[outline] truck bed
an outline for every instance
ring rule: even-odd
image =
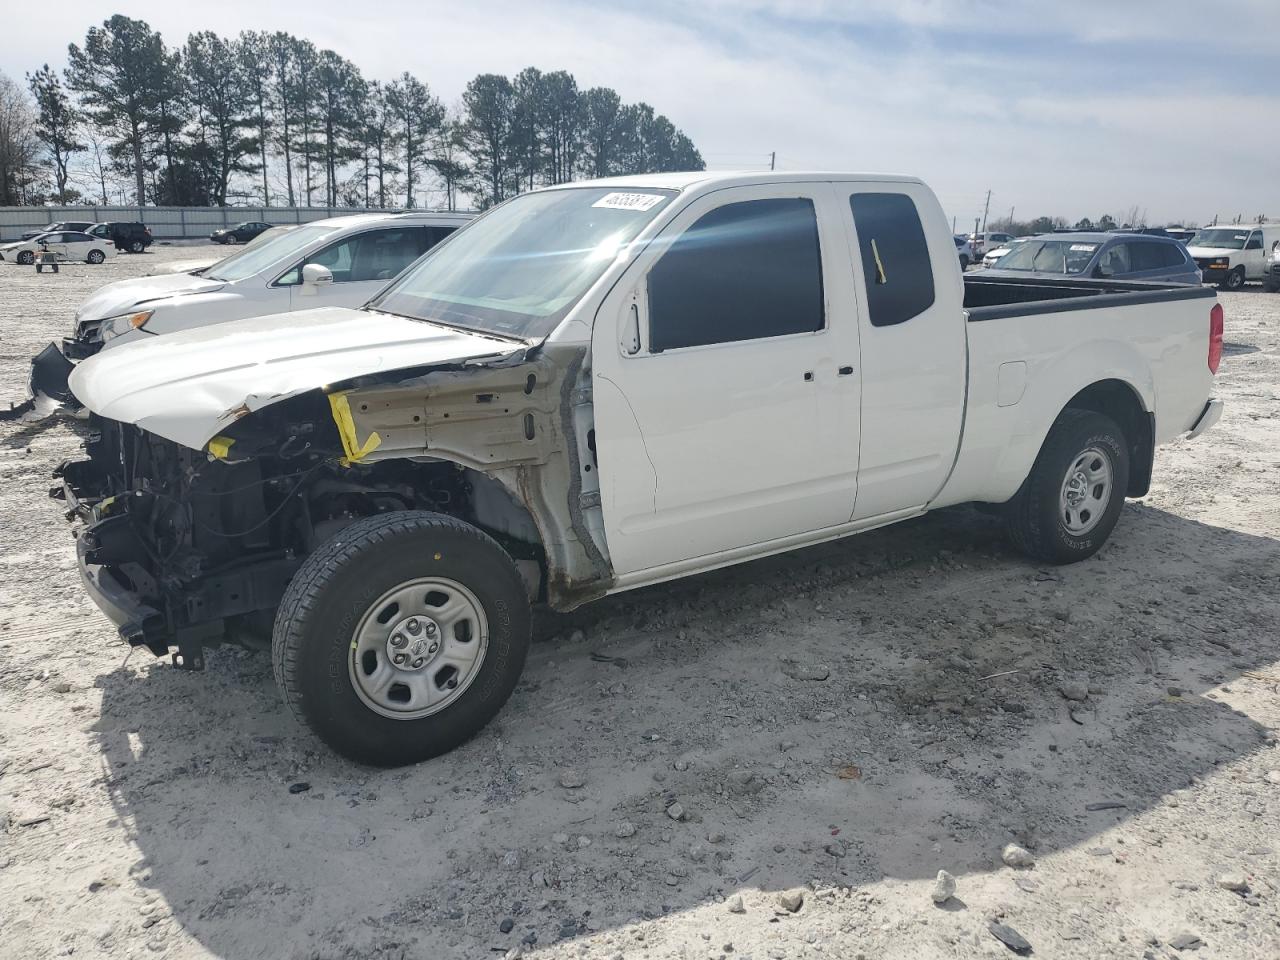
[[[1176,301],[1216,297],[1213,289],[1197,285],[1134,281],[1101,280],[1089,278],[1057,278],[1038,276],[1021,277],[983,276],[980,272],[964,276],[964,306],[971,322],[1003,318],[1119,306]]]

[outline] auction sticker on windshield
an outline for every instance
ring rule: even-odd
[[[647,211],[664,199],[663,195],[658,194],[610,192],[592,204],[592,207],[641,211]]]
[[[1097,244],[1072,244],[1070,247],[1070,251],[1075,252],[1091,252],[1097,248]]]

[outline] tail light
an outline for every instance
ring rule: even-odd
[[[1208,356],[1208,366],[1211,372],[1216,375],[1220,365],[1223,347],[1224,319],[1223,305],[1215,303],[1210,313]]]

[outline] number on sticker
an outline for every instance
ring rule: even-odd
[[[613,192],[604,196],[591,205],[595,207],[602,208],[641,211],[641,212],[649,210],[663,199],[662,195],[639,193]]]

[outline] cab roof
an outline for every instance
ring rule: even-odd
[[[542,189],[568,189],[586,187],[607,187],[623,189],[661,189],[683,191],[693,187],[722,187],[768,183],[842,181],[897,182],[917,184],[923,183],[919,178],[899,175],[824,171],[690,171],[631,175],[574,182],[551,186]]]

